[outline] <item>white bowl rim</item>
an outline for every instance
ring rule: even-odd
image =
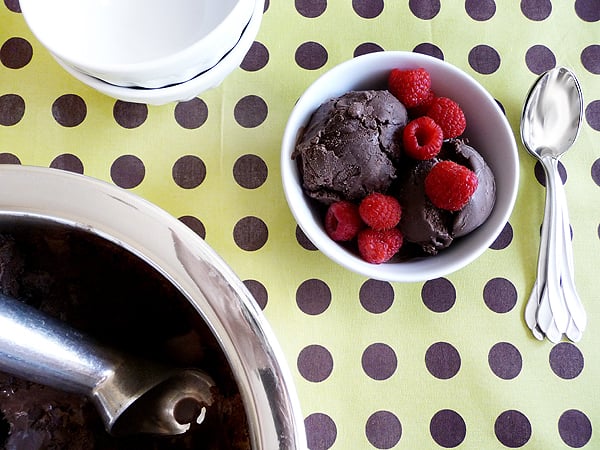
[[[197,41],[175,53],[146,61],[131,63],[97,65],[92,60],[88,62],[74,59],[46,41],[32,29],[33,35],[52,53],[68,64],[85,70],[90,73],[111,73],[120,76],[133,74],[137,77],[172,65],[179,60],[188,60],[191,55],[199,54],[209,41],[220,35],[226,29],[232,25],[228,23],[232,18],[237,21],[236,28],[240,28],[240,34],[249,22],[255,9],[255,0],[237,0],[235,5],[220,24],[213,29],[201,40]],[[21,8],[26,22],[31,26],[28,18],[29,2],[39,0],[21,0]],[[221,55],[221,56],[231,49],[227,48]],[[210,47],[215,47],[211,43]]]
[[[290,115],[283,135],[281,157],[281,174],[285,197],[296,222],[307,237],[321,252],[338,264],[354,272],[374,279],[395,282],[410,282],[425,281],[445,276],[465,267],[479,257],[495,240],[505,227],[512,213],[517,196],[519,175],[519,159],[515,138],[506,116],[492,96],[473,77],[446,61],[420,53],[404,51],[381,51],[358,56],[338,64],[317,78],[298,99]],[[301,122],[305,125],[312,112],[308,114],[302,105],[310,102],[313,112],[322,102],[347,92],[348,83],[364,90],[364,77],[340,84],[341,74],[355,73],[359,67],[375,67],[388,72],[394,67],[424,67],[428,69],[437,68],[462,79],[483,99],[493,107],[500,132],[507,137],[507,167],[505,172],[513,175],[506,184],[500,204],[498,197],[491,215],[485,223],[466,238],[457,241],[438,255],[396,263],[370,264],[331,240],[319,220],[309,220],[314,214],[302,189],[296,162],[290,158],[298,136],[293,124]],[[468,241],[470,250],[457,255],[459,248],[463,249]]]
[[[262,19],[265,0],[255,0],[254,12],[238,43],[215,65],[206,71],[184,82],[161,88],[147,88],[127,87],[114,85],[79,71],[54,55],[53,56],[61,67],[78,80],[104,94],[121,100],[133,102],[160,105],[175,101],[183,101],[191,99],[200,93],[216,86],[232,71],[239,65],[238,61],[243,59],[252,45],[258,33]]]

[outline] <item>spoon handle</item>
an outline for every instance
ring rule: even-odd
[[[544,335],[539,326],[537,322],[537,311],[541,294],[540,289],[540,283],[538,278],[534,284],[529,298],[526,307],[524,315],[525,315],[525,320],[527,325],[536,339],[540,340],[544,340]]]
[[[548,205],[549,197],[550,196],[546,195],[546,204],[544,207],[544,216],[540,233],[540,243],[538,253],[537,270],[535,282],[528,299],[525,308],[525,322],[533,334],[534,337],[540,341],[544,339],[544,334],[537,322],[537,312],[542,294],[542,288],[546,283],[546,272],[547,258],[546,254],[547,246],[542,244],[548,240],[548,227],[543,225],[549,221],[550,206]]]
[[[546,224],[549,220],[549,208],[545,207],[540,236],[540,242],[538,254],[537,269],[536,278],[525,309],[525,321],[536,339],[540,340],[544,340],[544,334],[540,328],[537,321],[537,313],[542,293],[542,288],[546,282],[546,274],[547,246],[542,244],[548,240],[548,228]]]
[[[571,340],[575,342],[579,341],[587,323],[587,316],[584,308],[576,289],[574,279],[574,267],[570,225],[566,197],[562,183],[559,183],[557,190],[557,198],[561,214],[562,236],[563,254],[561,272],[561,282],[567,307],[571,317],[571,322],[567,331],[567,335]]]
[[[563,258],[563,246],[560,241],[564,235],[558,231],[562,230],[562,218],[559,213],[559,206],[557,200],[557,186],[558,160],[549,155],[545,155],[540,159],[546,175],[546,208],[548,208],[548,221],[544,223],[542,227],[547,227],[547,240],[539,244],[546,247],[546,258],[542,265],[546,273],[545,282],[542,286],[542,295],[540,299],[537,316],[539,326],[551,341],[558,342],[566,331],[569,323],[569,317],[560,283],[560,262]],[[552,326],[553,322],[556,326],[556,331]]]

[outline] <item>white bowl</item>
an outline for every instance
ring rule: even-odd
[[[244,28],[248,23],[254,8],[254,0],[179,0],[172,2],[157,0],[104,0],[100,1],[84,0],[21,0],[20,4],[25,20],[38,39],[51,53],[79,71],[116,85],[154,88],[182,82],[213,66],[237,43]]]
[[[85,176],[54,169],[13,165],[0,165],[0,190],[6,194],[0,197],[0,224],[18,227],[27,224],[46,224],[90,234],[108,241],[136,256],[156,270],[183,295],[212,331],[227,358],[244,403],[252,445],[254,450],[306,450],[306,437],[302,414],[292,377],[279,344],[262,312],[243,283],[205,241],[184,224],[158,207],[135,195],[116,186]]]
[[[512,211],[517,194],[519,171],[517,148],[512,130],[504,114],[492,96],[474,79],[459,69],[441,60],[421,54],[397,51],[387,51],[360,56],[336,66],[316,80],[299,99],[290,115],[282,141],[281,166],[283,187],[289,207],[301,229],[320,251],[337,263],[355,272],[374,279],[407,282],[427,280],[447,275],[466,266],[483,253],[493,242],[504,228]],[[415,68],[422,67],[429,71],[432,79],[432,87],[437,95],[452,98],[463,108],[467,121],[467,129],[464,134],[484,158],[495,175],[497,192],[496,203],[490,216],[483,225],[467,236],[455,240],[451,246],[433,256],[393,263],[371,264],[364,261],[358,256],[330,239],[323,226],[323,218],[313,207],[310,200],[303,192],[297,162],[291,158],[297,139],[313,113],[323,102],[352,90],[377,89],[385,88],[388,75],[393,68]]]
[[[240,65],[253,43],[258,33],[263,16],[264,0],[255,0],[253,13],[237,44],[214,66],[206,71],[185,82],[161,88],[152,89],[116,86],[81,72],[60,59],[56,58],[57,62],[70,74],[85,84],[108,96],[124,101],[157,105],[161,105],[176,101],[188,101],[203,92],[218,86],[228,75]]]

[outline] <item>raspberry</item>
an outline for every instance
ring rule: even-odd
[[[376,192],[369,195],[362,200],[358,208],[359,214],[365,224],[376,230],[386,230],[394,227],[399,223],[401,215],[401,206],[396,198]]]
[[[466,127],[466,120],[463,111],[457,103],[446,97],[436,97],[432,102],[427,111],[426,115],[433,119],[443,130],[444,139],[454,138],[460,136],[464,131]]]
[[[405,70],[397,69],[392,69],[388,77],[388,90],[402,102],[406,108],[413,108],[422,104],[430,96],[431,80],[429,73],[423,68]]]
[[[325,220],[325,228],[328,235],[335,241],[348,241],[354,239],[363,225],[362,221],[358,212],[358,207],[354,204],[348,201],[339,201],[330,205],[326,213]]]
[[[443,132],[440,126],[432,119],[426,116],[422,116],[408,123],[403,130],[403,144],[405,153],[413,159],[422,160],[430,159],[437,155],[442,147],[443,137]]]
[[[374,230],[370,228],[366,228],[359,232],[358,237],[358,247],[361,257],[367,262],[375,264],[379,264],[389,261],[398,251],[401,247],[403,242],[403,236],[399,229],[393,228],[388,230],[380,231]]]
[[[409,116],[412,118],[417,118],[426,115],[428,109],[431,104],[436,97],[435,93],[431,89],[426,96],[418,106],[409,109]]]
[[[466,205],[477,188],[478,184],[478,180],[476,174],[471,170],[466,167],[451,161],[448,160],[439,162],[433,166],[424,181],[425,192],[435,207],[451,211],[457,211],[461,209]]]

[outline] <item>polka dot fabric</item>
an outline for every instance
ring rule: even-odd
[[[80,173],[108,181],[153,201],[180,219],[219,252],[244,281],[275,330],[297,382],[310,449],[575,448],[600,448],[600,354],[600,303],[597,298],[598,256],[600,249],[600,8],[599,0],[444,1],[436,0],[320,0],[266,1],[261,31],[239,68],[217,88],[186,102],[156,107],[113,100],[86,87],[64,72],[26,28],[17,0],[5,0],[0,6],[0,163],[44,166]],[[585,95],[585,120],[575,148],[561,160],[561,173],[569,201],[578,289],[589,313],[589,326],[580,344],[537,342],[527,329],[521,316],[534,279],[545,183],[541,167],[522,151],[520,189],[515,211],[500,236],[480,259],[449,277],[412,284],[394,284],[365,279],[339,268],[318,252],[294,222],[283,197],[279,176],[279,146],[286,120],[297,98],[310,83],[331,67],[356,55],[383,50],[405,50],[428,54],[460,67],[487,88],[501,105],[517,137],[522,103],[531,84],[540,73],[560,64],[572,68],[579,78]]]

